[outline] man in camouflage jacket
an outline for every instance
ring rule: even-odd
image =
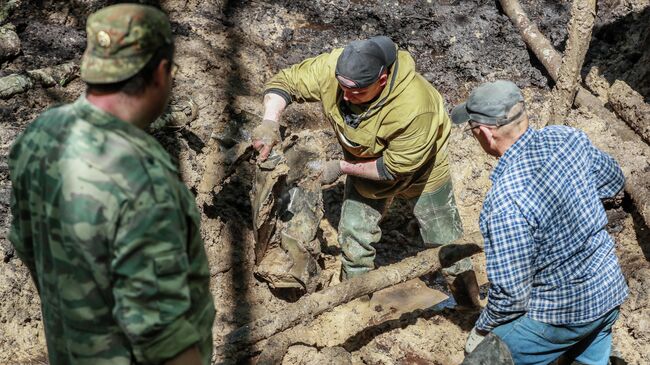
[[[73,103],[49,110],[33,122],[16,141],[10,153],[13,221],[9,238],[34,279],[41,299],[50,364],[210,364],[212,350],[211,329],[215,314],[209,283],[208,263],[199,230],[200,218],[192,195],[179,179],[177,171],[169,156],[155,139],[142,130],[159,116],[166,104],[171,90],[174,49],[170,25],[165,15],[156,8],[139,5],[114,5],[89,16],[87,24],[88,46],[82,61],[81,77],[89,85],[86,94]]]

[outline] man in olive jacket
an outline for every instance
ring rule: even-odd
[[[321,180],[323,184],[333,183],[343,174],[347,175],[345,194],[339,226],[339,240],[342,250],[342,279],[354,277],[373,269],[376,250],[371,246],[380,240],[381,232],[378,223],[394,196],[411,200],[424,243],[430,246],[441,245],[451,242],[462,234],[462,226],[456,206],[449,172],[448,145],[451,123],[440,95],[415,69],[414,60],[408,52],[401,50],[386,36],[378,36],[370,39],[352,42],[345,47],[306,60],[281,71],[266,84],[264,95],[264,120],[253,132],[253,145],[260,153],[260,160],[266,159],[274,145],[280,141],[279,120],[282,112],[291,102],[321,101],[327,119],[334,129],[345,156],[344,160],[333,160],[322,163]],[[468,258],[443,271],[458,303],[465,306],[478,305],[478,286]]]

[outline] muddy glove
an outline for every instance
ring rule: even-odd
[[[340,160],[330,160],[328,161],[312,161],[307,164],[308,168],[315,172],[316,176],[318,176],[320,181],[321,185],[327,185],[332,183],[336,181],[342,174],[340,164]]]
[[[465,354],[469,354],[470,353],[482,342],[485,337],[486,334],[480,334],[476,327],[473,327],[466,341],[465,348]]]
[[[280,142],[280,138],[279,123],[269,119],[265,119],[252,131],[252,145],[259,153],[260,162],[266,160],[274,145]]]
[[[340,163],[340,160],[329,160],[331,161],[326,161],[323,165],[322,171],[320,177],[320,181],[321,185],[326,185],[334,183],[342,174]]]

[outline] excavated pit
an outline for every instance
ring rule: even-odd
[[[190,102],[198,105],[198,116],[177,114],[152,133],[178,161],[182,178],[196,195],[202,215],[202,231],[211,265],[212,289],[218,313],[214,326],[215,346],[222,344],[225,335],[251,320],[277,314],[298,297],[272,291],[254,276],[255,253],[250,195],[254,166],[242,146],[262,112],[261,93],[265,81],[281,68],[360,38],[384,33],[413,54],[418,70],[442,93],[449,108],[462,99],[479,83],[504,77],[523,87],[535,127],[542,127],[551,81],[547,73],[527,48],[508,18],[502,14],[497,1],[416,0],[382,1],[330,0],[226,1],[170,0],[142,2],[160,6],[169,13],[176,38],[179,73],[174,83],[173,110],[187,110]],[[320,316],[307,328],[302,343],[290,347],[283,364],[341,363],[349,358],[354,364],[459,364],[463,358],[463,343],[477,316],[452,311],[440,278],[434,274],[377,293],[369,302],[354,301]],[[0,363],[38,364],[46,362],[45,343],[38,296],[26,270],[8,242],[10,187],[7,157],[12,142],[34,117],[50,106],[75,100],[85,89],[78,77],[67,85],[45,88],[39,85],[0,102],[0,253]],[[21,54],[0,61],[0,77],[73,61],[78,63],[85,46],[85,18],[89,13],[115,1],[93,0],[49,1],[11,0],[0,5],[0,25],[13,24],[21,42]],[[608,205],[609,230],[617,242],[617,253],[631,292],[614,331],[614,342],[629,364],[650,364],[650,233],[627,195],[621,201]],[[622,79],[649,101],[650,93],[650,4],[647,0],[600,1],[592,41],[582,73],[585,77],[594,66],[609,84]],[[475,232],[483,197],[489,188],[489,173],[496,161],[484,155],[473,139],[454,129],[451,152],[454,187],[466,232]],[[382,239],[377,245],[377,265],[392,264],[421,250],[417,225],[404,202],[396,201],[382,222]],[[318,235],[323,255],[321,263],[328,285],[337,284],[340,265],[336,232],[342,199],[343,181],[323,191],[324,214]],[[529,16],[560,51],[564,45],[571,2],[551,0],[521,1]],[[283,117],[289,133],[315,129],[322,148],[331,159],[342,154],[317,104],[291,105]],[[586,109],[572,110],[569,123],[586,131],[598,146],[609,151],[624,147],[627,140]],[[649,171],[648,157],[629,150],[629,162]],[[481,284],[486,283],[484,256],[473,257]],[[215,352],[214,363],[237,363],[234,357]]]

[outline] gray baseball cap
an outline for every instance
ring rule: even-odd
[[[512,81],[499,80],[497,81],[483,84],[472,91],[467,101],[457,106],[452,110],[451,119],[454,124],[461,124],[472,120],[479,123],[489,125],[499,126],[507,124],[518,118],[520,113],[508,119],[508,115],[512,107],[525,100],[519,88]]]
[[[363,88],[372,84],[377,81],[383,71],[387,69],[395,62],[397,55],[397,48],[394,42],[389,38],[385,36],[377,36],[369,39],[354,41],[348,44],[344,49],[337,61],[335,72],[338,81],[347,87],[354,88]]]

